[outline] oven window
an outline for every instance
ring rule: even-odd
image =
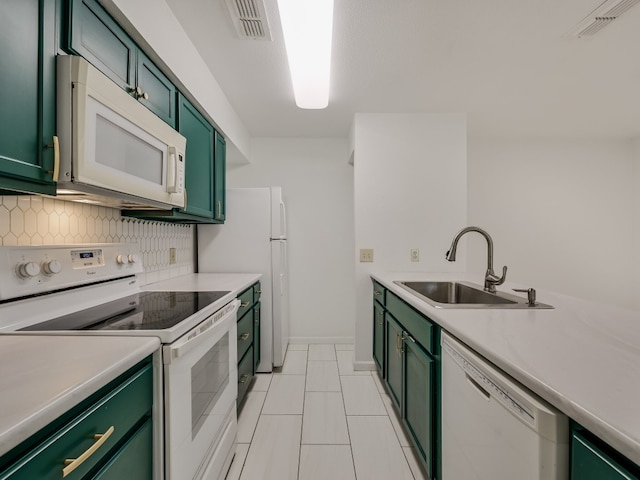
[[[196,436],[204,421],[228,385],[230,368],[229,361],[229,333],[227,332],[191,369],[191,402],[192,424],[192,440]]]

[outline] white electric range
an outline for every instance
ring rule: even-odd
[[[84,245],[0,247],[0,334],[157,336],[162,343],[162,379],[163,427],[156,428],[157,441],[161,443],[164,436],[164,467],[155,473],[157,478],[178,479],[223,479],[233,457],[237,426],[236,414],[237,374],[236,314],[239,304],[232,291],[141,291],[136,275],[143,271],[137,244],[88,244]]]

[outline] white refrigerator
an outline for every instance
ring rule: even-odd
[[[261,332],[260,336],[261,356],[257,371],[262,372],[271,372],[273,367],[279,367],[283,365],[289,338],[289,313],[286,214],[281,187],[266,187],[262,188],[230,188],[226,190],[226,219],[224,225],[198,225],[198,272],[203,273],[262,273],[261,284]]]

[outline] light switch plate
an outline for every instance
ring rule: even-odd
[[[169,264],[175,264],[177,260],[176,257],[176,248],[172,247],[170,248],[169,249]]]
[[[373,262],[374,249],[360,249],[360,262]]]

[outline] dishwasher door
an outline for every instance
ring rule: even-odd
[[[450,336],[442,332],[442,444],[443,480],[568,480],[569,448],[569,430],[567,417],[530,392]]]

